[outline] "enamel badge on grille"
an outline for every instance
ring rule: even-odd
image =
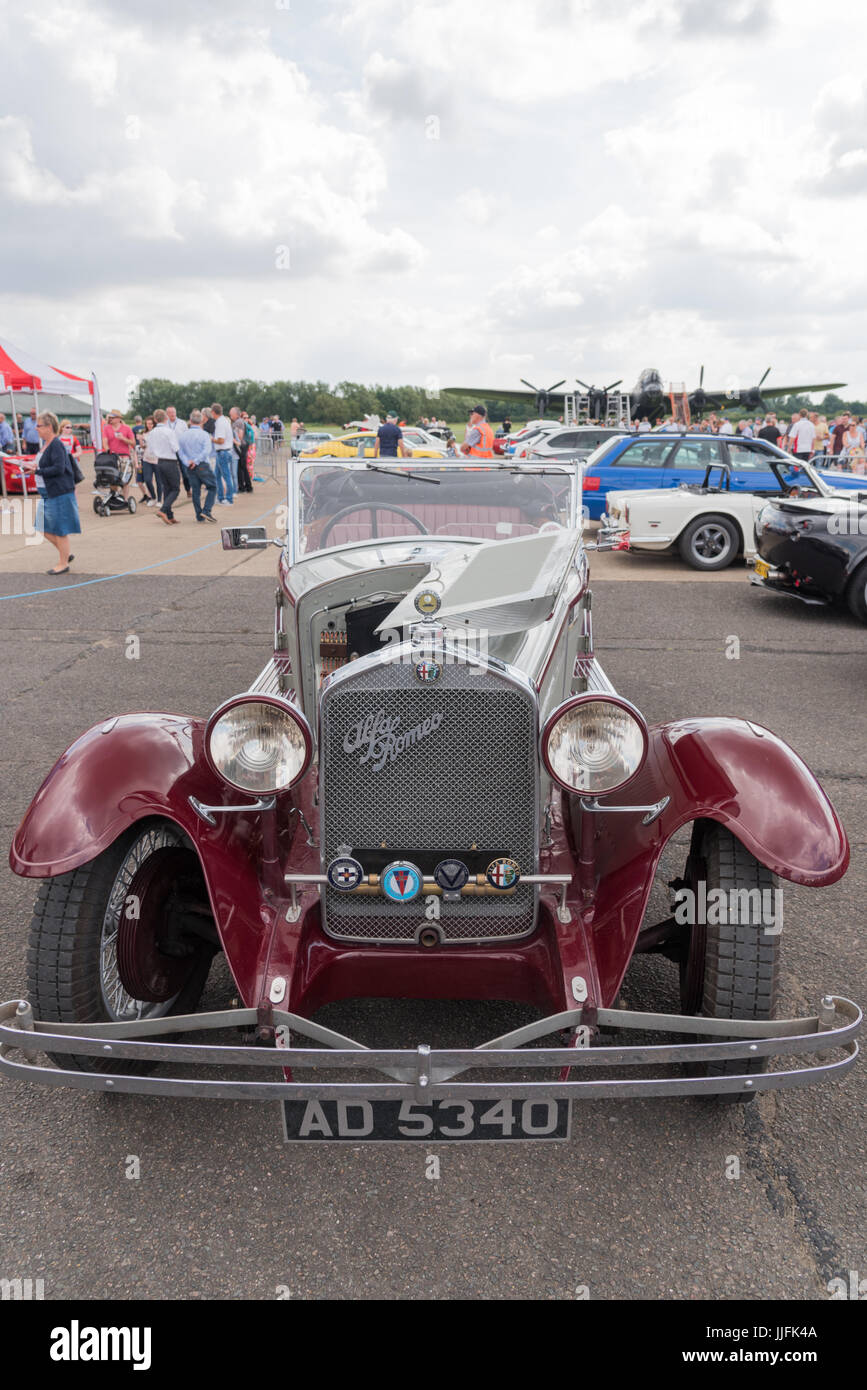
[[[422,590],[415,596],[414,605],[418,613],[424,617],[431,617],[437,613],[441,606],[441,597],[433,590]]]
[[[467,865],[457,859],[446,859],[439,862],[434,869],[433,876],[436,883],[444,892],[458,892],[468,882],[470,874]]]
[[[382,874],[381,887],[384,895],[394,902],[412,902],[422,890],[422,875],[419,869],[411,863],[403,861],[396,861],[386,867]]]
[[[491,886],[497,889],[504,890],[514,887],[520,876],[520,867],[515,860],[507,857],[501,857],[491,862],[486,869],[486,879]]]
[[[417,663],[415,667],[415,673],[418,679],[423,683],[432,683],[438,680],[440,677],[442,669],[439,663],[431,659],[425,659]]]
[[[351,891],[357,887],[363,877],[363,869],[359,861],[348,855],[342,855],[332,860],[327,867],[326,874],[329,884],[338,891],[345,892]]]

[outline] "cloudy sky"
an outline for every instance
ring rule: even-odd
[[[704,362],[706,385],[750,384],[771,364],[773,381],[846,380],[853,396],[867,393],[864,241],[867,210],[867,13],[845,0],[505,0],[31,0],[0,0],[3,79],[0,89],[0,203],[3,246],[0,334],[68,371],[98,373],[105,403],[125,404],[130,382],[143,376],[301,378],[501,387],[575,379],[633,382],[643,366],[693,386]]]

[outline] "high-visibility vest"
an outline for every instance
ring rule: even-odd
[[[476,427],[480,433],[481,437],[478,443],[469,448],[468,455],[489,458],[494,458],[493,446],[494,434],[490,425],[484,420],[479,420]]]

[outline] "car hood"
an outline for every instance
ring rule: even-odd
[[[559,528],[512,540],[485,542],[469,553],[456,553],[431,566],[427,575],[389,614],[378,630],[406,627],[420,621],[414,598],[420,593],[432,588],[442,600],[435,619],[438,624],[460,630],[468,626],[500,635],[522,631],[547,621],[581,543],[580,531]]]

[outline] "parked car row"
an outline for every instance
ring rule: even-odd
[[[376,440],[376,432],[366,428],[348,432],[335,438],[329,435],[315,441],[308,435],[304,435],[298,452],[304,457],[373,457]],[[412,457],[440,458],[446,455],[446,445],[442,440],[420,427],[401,426],[404,444],[410,449]]]
[[[730,464],[709,465],[700,484],[681,483],[679,487],[610,492],[598,539],[604,547],[635,552],[677,552],[688,565],[699,570],[721,570],[733,564],[739,556],[754,566],[750,582],[818,606],[843,601],[860,621],[867,621],[867,490],[859,478],[824,470],[776,450],[777,457],[769,457],[773,486],[764,486],[765,479],[758,474],[751,489],[735,486]]]

